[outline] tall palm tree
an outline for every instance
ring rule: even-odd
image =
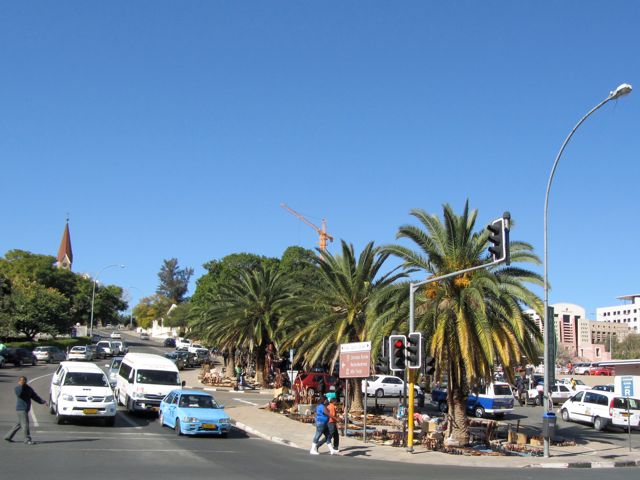
[[[465,408],[467,392],[480,382],[490,382],[494,365],[500,363],[511,379],[516,366],[521,364],[523,355],[531,361],[537,361],[541,340],[540,332],[529,317],[522,313],[527,305],[542,314],[542,301],[524,284],[543,284],[540,276],[526,269],[500,264],[433,283],[428,283],[416,293],[416,328],[426,332],[429,354],[437,359],[437,380],[446,377],[448,385],[449,442],[453,444],[467,444],[469,439],[468,421]],[[436,216],[415,208],[411,213],[423,226],[405,225],[400,227],[396,238],[406,238],[415,243],[417,250],[395,245],[385,247],[385,251],[400,257],[407,268],[416,268],[424,272],[427,278],[440,276],[491,262],[487,251],[489,231],[474,232],[477,210],[469,211],[468,200],[461,216],[456,215],[448,204],[443,207],[443,222]],[[510,242],[511,263],[527,262],[539,265],[540,261],[533,253],[531,245],[523,242]]]
[[[238,349],[247,350],[255,354],[257,381],[266,387],[267,380],[265,359],[268,346],[275,341],[277,326],[289,305],[294,293],[294,287],[288,280],[275,266],[260,265],[254,269],[240,271],[227,283],[220,285],[218,294],[207,299],[205,306],[194,309],[191,324],[193,330],[205,340],[233,353]]]
[[[393,282],[406,276],[406,273],[393,270],[383,275],[380,271],[390,254],[383,252],[370,241],[357,258],[353,246],[341,241],[342,254],[335,256],[326,251],[322,251],[315,261],[321,273],[323,286],[314,289],[305,296],[283,326],[290,332],[283,346],[297,348],[297,355],[306,366],[312,366],[318,362],[329,363],[334,366],[339,357],[340,344],[345,343],[369,341],[371,333],[370,328],[373,322],[378,316],[383,314],[393,290]],[[362,400],[355,379],[350,381],[351,412],[362,411]]]

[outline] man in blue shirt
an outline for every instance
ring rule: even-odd
[[[31,408],[31,401],[33,400],[41,404],[47,405],[47,402],[39,397],[36,393],[27,383],[27,378],[24,376],[20,376],[18,380],[18,385],[15,389],[15,393],[17,398],[16,411],[18,419],[18,423],[10,430],[4,438],[7,442],[12,442],[13,436],[22,428],[24,435],[24,443],[29,445],[33,444],[30,434],[29,416],[29,412]]]

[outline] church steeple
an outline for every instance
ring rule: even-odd
[[[58,252],[57,259],[57,264],[58,268],[62,268],[67,270],[71,270],[73,260],[73,256],[70,237],[69,228],[69,218],[67,217],[66,223],[62,238]]]

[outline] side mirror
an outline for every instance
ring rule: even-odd
[[[60,381],[58,380],[54,380],[52,383],[52,384],[57,386],[60,385]]]
[[[218,404],[217,407],[218,409],[222,409],[224,408],[224,404]]]

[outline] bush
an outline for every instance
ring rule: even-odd
[[[78,345],[83,345],[90,344],[90,340],[89,337],[77,337],[73,338],[60,338],[56,339],[40,340],[36,342],[30,341],[14,341],[6,343],[6,347],[33,349],[38,346],[55,346],[63,350]]]

